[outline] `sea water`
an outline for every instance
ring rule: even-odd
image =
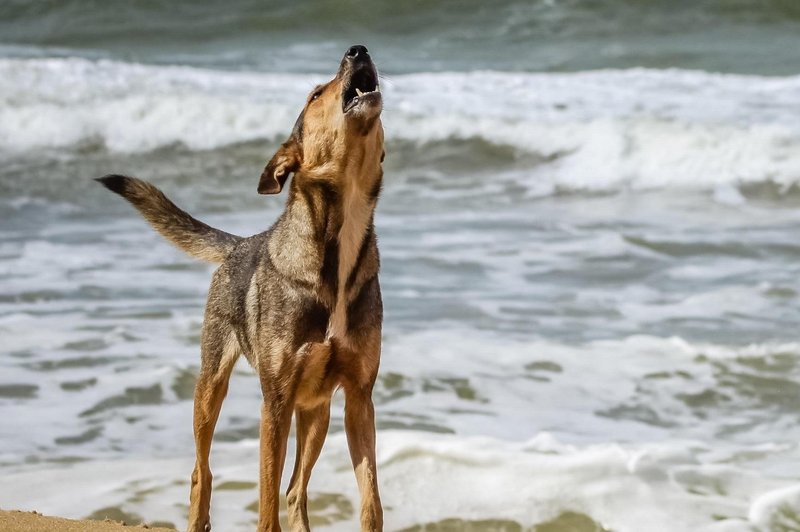
[[[194,216],[227,231],[247,236],[266,229],[281,211],[286,196],[259,197],[255,190],[262,167],[291,128],[309,90],[332,74],[347,44],[364,40],[382,72],[386,150],[384,188],[376,214],[385,310],[383,357],[376,389],[379,475],[387,530],[684,531],[800,531],[800,189],[799,12],[793,3],[710,2],[678,11],[658,2],[647,8],[614,1],[595,8],[580,2],[505,3],[494,9],[443,3],[408,7],[377,4],[353,21],[362,4],[230,2],[224,10],[209,3],[159,3],[116,11],[76,0],[56,3],[16,2],[0,8],[0,362],[0,508],[34,509],[49,514],[185,524],[193,456],[191,405],[205,295],[213,268],[170,248],[127,204],[91,180],[112,171],[149,179]],[[224,531],[253,530],[257,515],[259,384],[243,360],[235,371],[214,442],[212,522]],[[311,481],[309,510],[317,530],[354,530],[358,521],[358,494],[347,451],[340,392],[334,400],[331,432]],[[328,20],[318,33],[301,21]],[[295,455],[290,445],[284,488]]]

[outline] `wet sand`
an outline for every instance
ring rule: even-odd
[[[75,520],[44,516],[37,513],[16,511],[0,511],[0,530],[7,532],[134,532],[138,531],[159,532],[174,532],[174,529],[149,527],[145,526],[127,526],[118,522],[109,521]]]

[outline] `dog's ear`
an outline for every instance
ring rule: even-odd
[[[282,145],[267,164],[260,177],[258,188],[258,194],[276,194],[281,192],[284,184],[290,175],[298,170],[300,166],[300,151],[298,146],[294,139],[290,139]]]

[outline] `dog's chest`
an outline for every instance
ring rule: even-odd
[[[345,339],[348,326],[347,308],[352,296],[348,283],[354,268],[358,267],[357,262],[366,233],[371,220],[374,203],[359,187],[352,186],[344,191],[343,204],[343,220],[338,236],[338,262],[335,305],[330,318],[327,337]]]

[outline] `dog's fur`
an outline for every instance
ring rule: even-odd
[[[259,375],[262,390],[259,531],[281,530],[278,519],[279,487],[292,415],[296,418],[297,450],[296,463],[287,494],[289,523],[292,530],[308,530],[307,485],[328,430],[331,394],[340,386],[345,392],[345,429],[361,497],[361,530],[382,530],[382,514],[376,471],[374,410],[371,396],[378,369],[381,345],[382,303],[378,279],[379,257],[372,217],[381,187],[383,154],[382,101],[379,91],[354,97],[356,87],[365,93],[377,87],[377,72],[364,46],[350,47],[334,79],[311,92],[290,136],[268,163],[257,186],[260,193],[279,193],[290,174],[294,174],[285,211],[268,231],[245,239],[210,227],[179,209],[154,186],[134,178],[112,175],[99,179],[105,186],[130,201],[162,236],[184,251],[203,260],[222,263],[213,275],[204,319],[201,344],[202,361],[194,398],[194,430],[197,460],[191,479],[189,532],[208,531],[212,477],[208,462],[212,435],[235,361],[242,353]]]

